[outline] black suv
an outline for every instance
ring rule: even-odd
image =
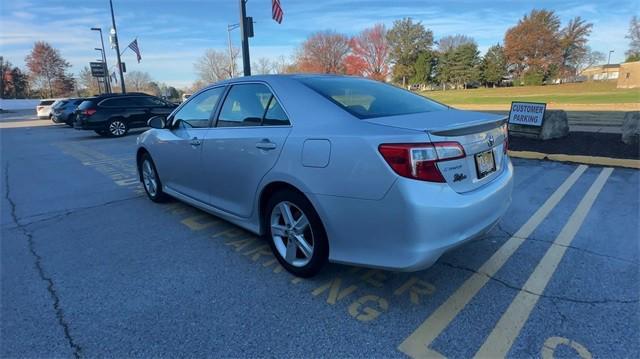
[[[130,128],[145,127],[149,118],[158,115],[167,116],[178,106],[160,98],[142,93],[128,93],[126,94],[106,94],[86,99],[78,107],[76,111],[76,119],[74,123],[74,128],[85,130],[93,130],[100,135],[117,137],[124,136]]]

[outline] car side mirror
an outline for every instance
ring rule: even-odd
[[[163,116],[152,116],[148,121],[148,126],[152,128],[159,129],[164,129],[166,126],[166,118]]]

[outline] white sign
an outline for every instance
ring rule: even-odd
[[[514,124],[532,126],[542,126],[543,119],[546,108],[546,103],[517,102],[512,102],[509,118],[509,123]]]

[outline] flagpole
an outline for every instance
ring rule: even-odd
[[[115,49],[116,50],[118,67],[121,83],[121,90],[124,95],[126,92],[124,78],[122,68],[121,59],[118,41],[116,25],[115,20],[113,7],[112,0],[109,0],[111,13],[112,25]]]

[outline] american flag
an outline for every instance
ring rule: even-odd
[[[272,18],[277,22],[280,24],[282,22],[284,14],[280,4],[280,0],[272,0]]]
[[[140,63],[141,57],[140,50],[138,46],[137,39],[135,39],[128,45],[128,49],[129,48],[136,53],[137,57],[137,62]]]

